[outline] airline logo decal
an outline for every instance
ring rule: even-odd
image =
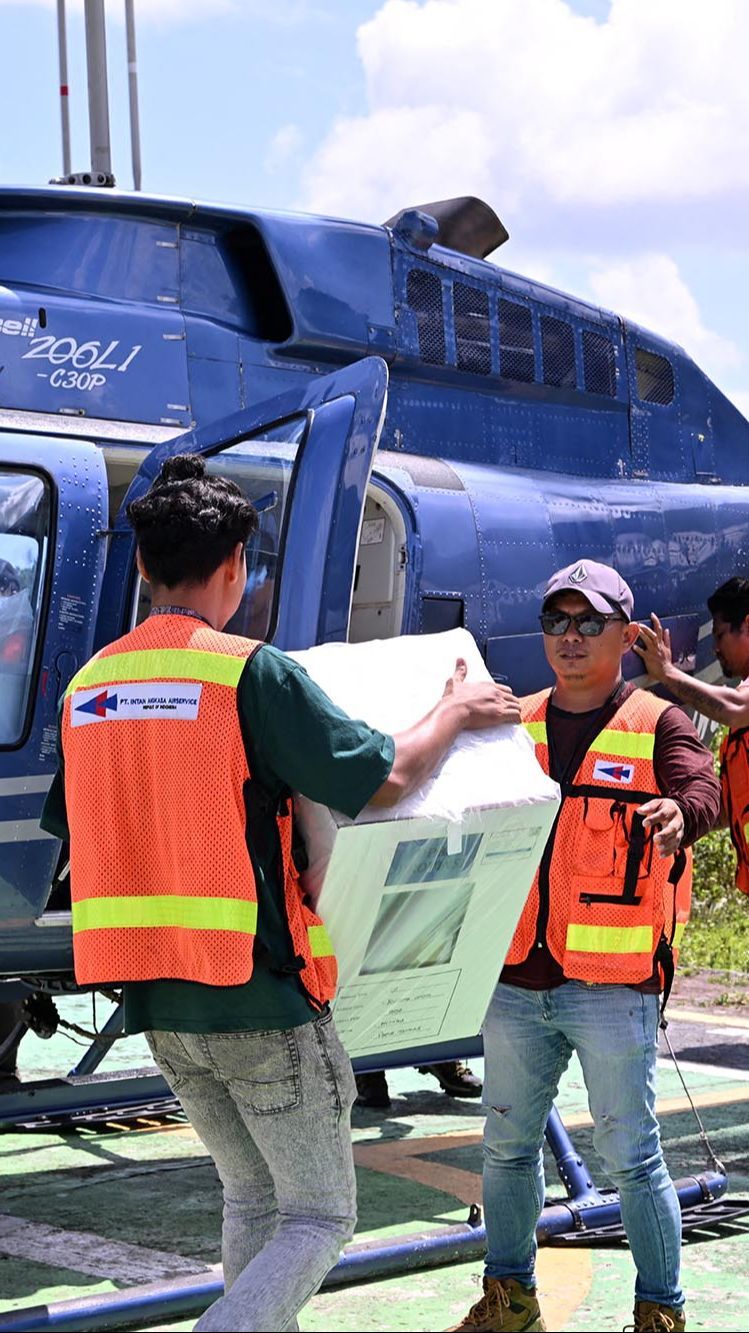
[[[71,725],[77,726],[104,721],[133,720],[147,718],[172,719],[197,721],[203,684],[176,682],[146,682],[118,686],[114,689],[100,688],[76,691],[73,697],[71,711]]]
[[[625,784],[631,784],[634,778],[635,768],[634,764],[620,763],[613,761],[597,760],[593,772],[593,778],[605,782],[611,782]]]

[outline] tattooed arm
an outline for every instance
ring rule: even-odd
[[[664,630],[657,616],[651,614],[652,627],[640,624],[640,638],[633,648],[642,660],[649,676],[660,682],[682,703],[693,708],[706,717],[734,730],[749,726],[749,680],[736,687],[708,684],[679,670],[672,661],[669,630]]]

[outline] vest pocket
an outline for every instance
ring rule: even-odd
[[[602,895],[615,905],[619,898],[622,904],[633,903],[638,896],[638,884],[649,877],[653,851],[652,834],[644,831],[632,805],[606,797],[599,798],[586,796],[582,798],[582,813],[574,841],[573,872],[580,902],[589,903]]]
[[[609,878],[615,875],[618,841],[615,814],[615,802],[584,796],[582,800],[582,811],[572,850],[572,863],[574,875],[584,878]]]

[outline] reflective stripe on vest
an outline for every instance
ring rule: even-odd
[[[202,930],[238,931],[254,936],[257,926],[257,903],[241,899],[176,895],[148,895],[139,896],[93,897],[80,900],[72,904],[73,932],[106,928],[130,928],[163,926]]]
[[[526,729],[534,741],[533,742],[547,744],[547,726],[545,721],[529,721],[524,724]]]
[[[588,753],[603,754],[608,758],[635,758],[652,760],[655,741],[655,731],[634,733],[608,728],[599,732],[589,747]]]
[[[169,679],[191,680],[228,686],[236,688],[246,664],[246,658],[226,656],[217,653],[184,649],[172,650],[159,649],[116,653],[106,657],[95,657],[75,675],[65,692],[67,697],[77,690],[107,684]]]
[[[602,754],[612,759],[625,758],[640,758],[651,759],[654,751],[655,733],[629,733],[605,728],[598,734],[590,745],[588,753]],[[545,721],[530,721],[523,724],[535,743],[547,744],[547,725]]]
[[[592,926],[570,923],[567,928],[566,941],[567,949],[574,952],[628,954],[653,951],[652,926],[619,927],[613,926]]]
[[[307,931],[312,957],[317,958],[329,957],[334,955],[334,949],[330,937],[324,924],[307,926]]]

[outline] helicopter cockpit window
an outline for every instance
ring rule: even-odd
[[[638,397],[644,402],[667,406],[674,400],[675,390],[673,368],[668,359],[638,346],[635,352]]]
[[[47,486],[39,476],[0,468],[0,746],[15,745],[22,739],[31,686],[40,615],[48,541],[49,513],[49,495]]]
[[[572,326],[565,321],[551,316],[541,316],[541,329],[543,370],[543,382],[550,386],[576,388],[576,375],[574,337]]]
[[[291,479],[296,458],[307,424],[305,415],[246,440],[239,441],[206,459],[207,472],[235,481],[258,511],[258,530],[251,536],[246,549],[247,583],[242,601],[235,615],[226,626],[226,632],[260,640],[268,639],[272,633],[275,608],[275,594],[282,556],[281,546]],[[136,620],[140,623],[150,612],[150,591],[147,584],[139,580]]]

